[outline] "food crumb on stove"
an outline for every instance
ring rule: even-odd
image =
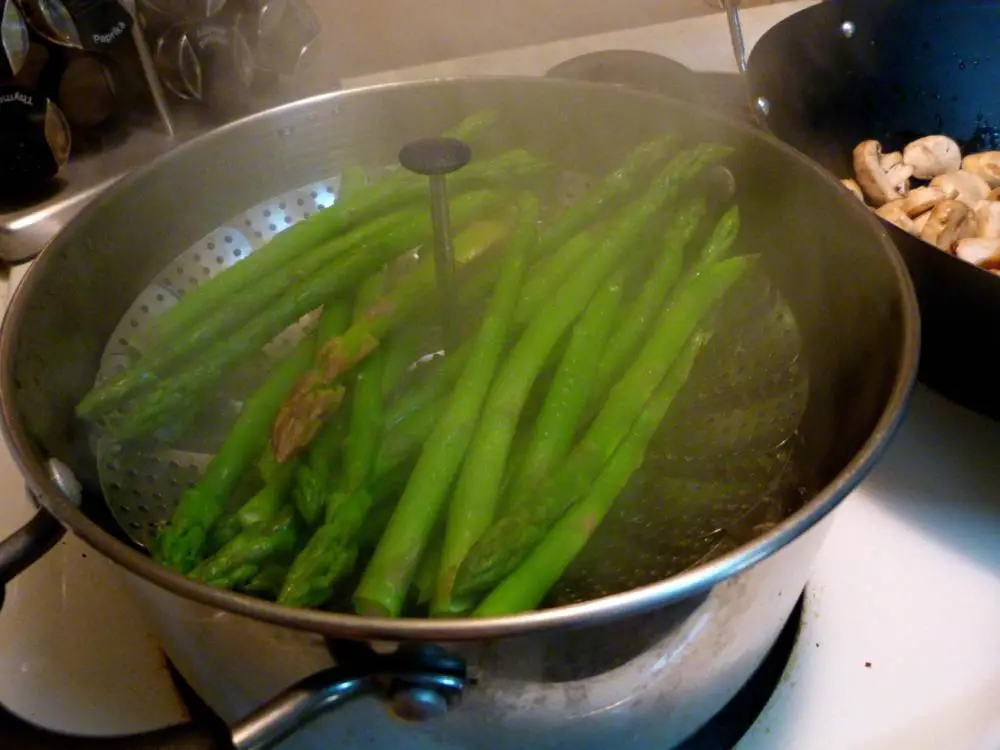
[[[872,663],[870,661],[866,661],[864,664],[865,668],[870,668],[872,667]]]
[[[815,645],[816,648],[819,648],[820,646],[819,642],[816,642]]]

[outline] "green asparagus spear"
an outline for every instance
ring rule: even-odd
[[[377,452],[383,428],[382,378],[384,373],[385,351],[381,348],[363,362],[356,374],[344,466],[346,489],[353,492],[363,487],[368,480]],[[370,309],[383,297],[383,275],[374,276],[360,291],[355,313],[355,325],[368,317]]]
[[[465,141],[473,141],[479,139],[485,133],[494,126],[499,119],[501,113],[497,110],[487,109],[478,111],[468,116],[452,128],[444,132],[443,136]]]
[[[449,391],[461,373],[468,359],[470,347],[467,341],[450,354],[437,367],[437,371],[401,396],[387,417],[387,425],[391,427],[419,414],[417,424],[424,424],[428,409],[435,408],[433,404],[440,401]],[[565,278],[561,262],[555,274],[547,268],[535,270],[525,282],[514,316],[514,333],[519,332],[533,320],[538,312],[551,298]],[[591,230],[585,230],[571,240],[565,247],[572,257],[575,268],[599,242],[601,235]]]
[[[662,159],[675,150],[679,143],[679,138],[674,134],[666,134],[640,145],[628,154],[622,167],[608,175],[585,194],[583,198],[562,212],[541,234],[537,248],[529,260],[543,256],[561,247],[586,228],[592,225],[606,207],[628,195],[659,166]],[[731,149],[723,149],[719,154],[727,152]]]
[[[203,548],[203,554],[208,555],[213,554],[237,536],[243,530],[234,513],[221,517],[211,528]]]
[[[348,438],[348,428],[352,433],[359,428],[352,424],[348,427],[345,420],[336,417],[327,420],[305,452],[296,474],[292,494],[295,505],[303,519],[310,528],[314,528],[321,520],[329,497],[333,490],[331,483],[335,458],[340,454],[344,441],[348,440],[347,461],[352,451],[349,445],[357,439],[352,435]],[[375,273],[362,284],[355,301],[353,319],[355,323],[381,294],[384,280],[384,270]],[[355,387],[353,410],[357,410],[359,399],[366,403],[371,401],[370,388]],[[346,325],[324,341],[342,333]],[[359,372],[358,384],[362,382]]]
[[[465,609],[467,602],[455,600],[452,591],[459,567],[473,545],[492,522],[512,440],[528,393],[556,343],[581,313],[601,283],[634,247],[652,216],[679,191],[681,185],[702,167],[703,154],[711,153],[711,149],[692,149],[674,158],[647,190],[642,199],[623,210],[599,245],[553,297],[545,313],[535,318],[510,353],[491,389],[450,504],[444,547],[436,592],[431,610],[434,615],[454,614]]]
[[[263,247],[187,295],[184,300],[160,317],[155,328],[155,340],[167,340],[182,335],[188,327],[227,302],[231,297],[265,277],[278,271],[286,264],[310,252],[319,244],[379,216],[408,205],[419,203],[426,199],[426,181],[414,175],[402,171],[358,190],[348,197],[279,233]],[[515,150],[488,161],[471,164],[453,177],[450,183],[453,194],[470,186],[539,173],[544,165],[525,151]]]
[[[579,201],[565,211],[548,227],[542,230],[539,240],[528,259],[529,266],[540,258],[544,259],[539,268],[534,269],[522,288],[515,319],[519,328],[527,325],[565,279],[599,241],[601,234],[589,228],[606,207],[635,190],[659,160],[676,147],[678,140],[674,134],[668,134],[638,147],[629,154],[624,165],[608,175]],[[438,375],[403,399],[387,422],[392,425],[401,418],[447,392],[463,370],[468,354],[468,346],[463,346],[447,357]],[[721,158],[729,152],[720,149],[715,158]]]
[[[604,394],[621,374],[643,339],[682,273],[685,248],[692,239],[705,215],[707,206],[704,200],[697,199],[685,206],[673,219],[667,229],[663,249],[640,293],[624,311],[621,325],[617,327],[599,363],[594,390],[594,394]]]
[[[357,559],[358,549],[356,538],[372,506],[372,499],[366,491],[360,490],[343,497],[343,502],[338,504],[335,516],[318,529],[295,559],[282,585],[277,602],[288,606],[313,607],[323,604],[331,595],[334,585],[353,570]]]
[[[289,325],[327,299],[347,290],[399,253],[401,248],[412,244],[414,226],[407,222],[394,228],[395,241],[379,242],[379,251],[352,255],[332,264],[298,286],[294,292],[281,297],[259,315],[230,336],[220,340],[177,375],[161,379],[154,378],[150,389],[111,431],[112,436],[121,441],[152,433],[172,415],[192,408],[192,404],[211,391],[228,371],[245,356],[260,349]],[[460,195],[452,203],[452,216],[456,225],[462,225],[483,212],[495,207],[503,198],[502,194],[485,191]],[[430,218],[424,210],[421,219],[416,222],[417,235],[424,236],[429,232]],[[147,381],[136,375],[144,385]],[[331,398],[337,394],[327,393]]]
[[[520,325],[527,325],[549,301],[553,293],[586,258],[604,234],[599,227],[589,227],[573,237],[550,255],[540,260],[527,279],[522,289],[515,318]]]
[[[675,364],[645,405],[631,432],[604,468],[584,499],[570,509],[549,531],[542,541],[524,560],[474,611],[474,616],[487,617],[504,616],[534,609],[540,605],[546,594],[570,565],[602,522],[616,499],[643,462],[649,444],[677,395],[687,381],[696,358],[707,338],[705,334],[695,333]]]
[[[681,273],[684,246],[694,233],[699,219],[703,213],[703,202],[696,201],[682,210],[668,229],[664,252],[639,295],[625,310],[621,318],[624,322],[612,338],[608,350],[601,359],[597,384],[591,389],[595,397],[605,394],[636,351]],[[437,366],[441,369],[400,397],[386,418],[388,431],[377,460],[375,475],[381,476],[418,452],[420,447],[428,438],[443,407],[444,398],[454,379],[452,372],[457,364],[464,364],[469,349],[462,347]],[[522,290],[521,301],[515,315],[516,321],[526,298]],[[719,247],[723,253],[728,245],[724,241]],[[544,299],[551,299],[551,293],[545,293]],[[723,235],[717,231],[717,239],[723,239]],[[592,397],[589,404],[596,404]]]
[[[361,488],[366,484],[376,459],[384,425],[382,394],[382,374],[385,351],[377,351],[367,359],[357,374],[345,461],[344,473],[347,490],[352,492]]]
[[[271,522],[244,531],[210,558],[201,563],[191,571],[190,576],[216,587],[234,588],[245,584],[258,573],[261,565],[277,557],[290,554],[294,550],[301,533],[295,511],[291,506],[285,506]]]
[[[266,477],[264,486],[258,491],[235,512],[219,521],[211,528],[208,542],[202,551],[208,556],[214,554],[244,531],[270,522],[281,509],[292,482],[296,466],[294,462],[279,465]]]
[[[387,337],[385,345],[386,351],[386,357],[383,367],[383,381],[382,395],[384,400],[388,400],[406,376],[414,362],[424,353],[409,331],[405,328],[395,331]]]
[[[447,403],[447,396],[443,395],[429,402],[421,408],[413,412],[410,416],[390,426],[387,420],[386,434],[378,453],[373,470],[374,476],[383,476],[409,459],[418,454],[422,445],[427,441]]]
[[[273,600],[277,598],[287,572],[287,567],[276,562],[270,562],[260,566],[259,571],[242,587],[242,591],[256,596],[263,597]]]
[[[430,438],[424,446],[410,479],[354,595],[354,603],[360,613],[398,616],[417,566],[442,509],[454,476],[461,464],[470,442],[507,338],[524,268],[526,251],[537,241],[536,225],[538,213],[538,202],[530,196],[522,196],[518,204],[518,229],[508,251],[509,257],[475,338],[469,360]]]
[[[251,562],[238,567],[221,572],[218,577],[203,582],[215,588],[226,589],[235,589],[244,585],[258,575],[261,566]]]
[[[157,336],[136,363],[121,373],[96,387],[78,404],[77,413],[84,418],[94,418],[115,407],[172,365],[203,350],[213,342],[237,328],[258,311],[267,309],[272,302],[300,281],[315,275],[320,268],[343,257],[348,250],[361,255],[380,252],[379,246],[389,242],[391,252],[403,252],[411,240],[420,243],[424,236],[412,232],[420,229],[420,217],[415,209],[394,213],[368,223],[347,234],[336,237],[308,256],[299,259],[254,284],[252,294],[232,295],[225,306],[188,324],[183,340],[167,341]]]
[[[351,417],[350,431],[345,460],[344,487],[329,498],[324,524],[313,536],[293,563],[279,597],[279,602],[292,606],[316,606],[329,598],[335,584],[352,571],[357,557],[358,535],[373,503],[365,486],[374,467],[383,428],[382,397],[383,352],[381,348],[363,362],[357,374]],[[456,239],[456,256],[466,262],[503,238],[510,226],[502,220],[475,224]],[[365,312],[375,304],[373,290],[366,289],[360,298],[359,310]]]
[[[696,268],[709,264],[726,256],[733,247],[740,228],[740,214],[738,206],[733,206],[721,217],[713,231],[712,235],[703,251],[696,260]]]
[[[287,493],[292,485],[296,468],[294,464],[288,463],[278,467],[262,488],[235,513],[234,517],[238,524],[240,531],[250,529],[271,522],[281,508]]]
[[[592,392],[599,362],[622,298],[624,283],[624,269],[620,269],[592,299],[585,313],[574,327],[570,341],[538,417],[511,492],[516,497],[545,479],[568,455],[585,409]]]
[[[318,354],[314,368],[303,376],[280,411],[272,431],[272,444],[279,461],[287,460],[311,440],[319,423],[328,411],[324,406],[328,400],[327,395],[335,380],[375,351],[386,333],[420,309],[435,292],[436,282],[433,263],[430,258],[414,270],[391,292],[374,302],[363,316],[346,332],[323,347]],[[502,216],[490,221],[479,221],[456,238],[454,256],[458,264],[469,263],[502,239],[510,229],[506,217]]]
[[[307,450],[293,461],[286,461],[278,466],[295,466],[294,481],[291,490],[292,501],[306,525],[313,529],[322,518],[326,502],[331,491],[331,480],[333,476],[333,464],[340,452],[346,436],[346,430],[342,420],[335,417],[324,424]]]
[[[429,237],[430,225],[425,208],[413,208],[374,220],[345,235],[338,236],[308,255],[298,259],[253,285],[251,294],[235,295],[222,308],[188,325],[182,338],[173,341],[153,340],[153,344],[134,365],[97,387],[83,399],[78,407],[78,413],[84,417],[98,416],[119,403],[147,383],[149,379],[166,371],[170,366],[205,349],[220,338],[237,329],[258,311],[265,310],[280,296],[293,296],[297,285],[304,283],[323,269],[338,261],[350,261],[352,256],[361,260],[372,258],[380,259],[378,265],[423,242]]]
[[[744,256],[717,262],[703,267],[683,284],[673,300],[660,316],[652,335],[626,373],[612,389],[603,408],[559,470],[536,491],[531,499],[517,498],[511,504],[511,512],[491,526],[477,541],[462,564],[455,579],[456,596],[471,597],[488,591],[519,565],[550,528],[587,490],[626,435],[652,392],[681,353],[687,341],[725,293],[744,273],[752,260]]]
[[[283,400],[301,373],[307,368],[315,353],[320,335],[330,335],[345,325],[348,307],[339,301],[325,305],[316,336],[307,336],[285,360],[279,364],[265,382],[246,402],[232,429],[196,486],[184,493],[169,524],[157,538],[156,553],[161,563],[185,573],[198,562],[209,530],[224,512],[226,500],[253,461],[267,446],[268,430]]]
[[[632,190],[641,176],[648,172],[649,161],[669,150],[674,141],[670,135],[660,140],[643,145],[631,155],[625,167],[611,174],[579,203],[567,210],[551,228],[542,232],[546,242],[540,240],[532,256],[546,258],[525,282],[515,315],[516,331],[528,324],[551,298],[557,288],[599,242],[603,233],[595,226],[569,234],[569,239],[563,240],[571,228],[588,227],[588,215],[591,222],[604,206]],[[387,419],[387,424],[394,425],[417,411],[425,408],[448,392],[463,369],[468,353],[467,346],[461,346],[444,360],[438,372],[400,398]],[[730,148],[718,146],[702,146],[701,156],[705,166],[732,153]],[[695,169],[688,174],[692,179],[699,171]],[[544,256],[554,249],[556,254]]]
[[[608,175],[582,198],[564,211],[548,226],[542,230],[539,241],[528,260],[530,266],[538,261],[524,284],[515,319],[520,327],[526,325],[547,302],[554,291],[584,259],[601,234],[597,227],[605,210],[636,190],[666,155],[675,149],[680,140],[673,134],[667,134],[641,145],[629,153],[623,166]]]
[[[423,554],[413,580],[413,588],[415,592],[415,598],[417,606],[425,606],[430,604],[434,593],[438,571],[440,564],[443,545],[443,528],[435,531]]]

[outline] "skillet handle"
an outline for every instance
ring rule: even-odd
[[[715,0],[716,5],[725,11],[735,61],[746,92],[748,108],[758,127],[767,130],[766,119],[770,110],[770,104],[765,98],[761,97],[754,98],[750,91],[748,76],[748,62],[745,41],[740,18],[739,9],[741,0]]]
[[[745,76],[748,68],[746,50],[739,12],[740,0],[721,0],[721,6],[726,13],[731,41],[738,70],[741,75]]]

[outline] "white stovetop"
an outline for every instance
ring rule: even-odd
[[[840,508],[808,591],[804,630],[779,689],[738,750],[993,750],[1000,747],[1000,504],[1000,428],[919,388],[903,429],[872,476]],[[185,714],[171,688],[158,647],[111,569],[75,539],[66,539],[52,554],[9,586],[7,604],[0,616],[0,703],[49,727],[89,734],[105,734],[157,727],[183,719]],[[470,74],[539,74],[566,58],[598,49],[642,49],[668,55],[698,70],[734,71],[725,24],[718,15],[475,57],[346,81],[347,87],[398,80]],[[7,452],[0,449],[0,479],[6,495],[0,503],[0,536],[12,531],[32,515]],[[748,47],[771,25],[813,1],[807,0],[748,10],[743,15]],[[0,295],[5,305],[9,284],[0,280]],[[24,270],[14,269],[15,283]]]

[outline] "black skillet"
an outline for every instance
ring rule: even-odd
[[[770,131],[841,177],[851,177],[851,151],[856,144],[870,137],[882,141],[886,151],[895,151],[918,136],[945,133],[970,150],[1000,150],[1000,3],[995,0],[830,0],[794,14],[767,32],[754,48],[746,67],[751,98],[762,103],[763,122]],[[920,304],[923,330],[920,380],[950,399],[991,418],[1000,418],[1000,378],[994,349],[1000,332],[1000,278],[973,267],[887,224],[914,280]]]

